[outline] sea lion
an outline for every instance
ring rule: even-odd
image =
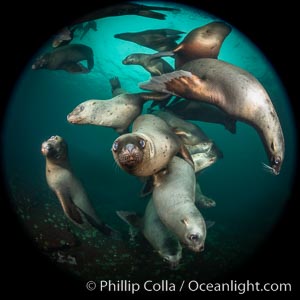
[[[114,77],[113,77],[109,79],[111,87],[111,89],[113,97],[123,94],[128,93],[128,92],[123,89],[122,90],[121,84],[118,77],[116,76]]]
[[[217,161],[217,159],[223,158],[223,153],[211,139],[209,139],[202,129],[194,124],[185,121],[179,118],[174,114],[170,112],[166,111],[154,111],[153,113],[167,122],[167,123],[180,138],[191,155],[194,163],[195,173],[197,173],[201,171]]]
[[[113,142],[112,149],[112,153],[115,161],[121,169],[130,174],[140,177],[146,177],[154,174],[160,171],[166,167],[173,156],[179,153],[188,161],[192,164],[192,159],[188,151],[177,135],[172,130],[166,122],[160,118],[149,114],[144,114],[136,118],[132,126],[132,133],[124,134],[119,137]]]
[[[196,28],[188,33],[181,43],[176,47],[169,52],[165,52],[154,54],[154,57],[169,56],[174,56],[175,60],[175,69],[180,69],[181,66],[190,61],[201,58],[218,58],[219,53],[222,45],[225,39],[231,31],[231,26],[223,22],[219,21],[215,21],[207,24],[203,26]]]
[[[174,71],[173,67],[164,60],[161,58],[153,58],[152,54],[135,53],[126,57],[122,62],[123,64],[128,65],[139,65],[141,66],[149,72],[152,76],[156,76],[160,75]]]
[[[80,37],[80,40],[82,40],[85,35],[86,35],[91,28],[93,31],[97,31],[97,25],[96,21],[92,20],[90,21],[89,21],[83,26],[82,33]]]
[[[74,174],[71,168],[68,155],[68,149],[66,141],[61,137],[56,135],[51,137],[46,141],[42,142],[41,151],[46,160],[46,179],[49,187],[56,195],[62,207],[65,214],[68,218],[71,221],[80,228],[86,228],[91,225],[96,228],[104,234],[109,236],[115,234],[116,232],[102,221],[98,217],[89,200],[86,192],[83,186],[79,180]]]
[[[94,64],[93,52],[92,48],[82,44],[70,44],[68,45],[62,46],[54,49],[50,52],[44,54],[35,60],[35,61],[32,65],[33,70],[41,69],[58,70],[64,70],[71,73],[87,73],[93,68]],[[84,60],[88,61],[87,62],[87,68],[79,62]]]
[[[215,106],[207,103],[187,100],[182,101],[168,104],[167,110],[173,112],[181,118],[185,120],[190,120],[206,122],[220,124],[224,126],[227,130],[233,134],[237,133],[236,132],[236,119],[232,118],[231,116]]]
[[[147,30],[139,32],[130,32],[118,34],[115,34],[114,37],[120,39],[136,43],[137,44],[158,51],[168,51],[172,50],[177,47],[176,41],[180,38],[180,34],[185,33],[177,30],[169,29],[156,29],[154,30]]]
[[[169,98],[169,95],[156,93],[139,93],[133,94],[125,93],[127,94],[122,94],[107,100],[99,100],[93,99],[83,102],[74,108],[72,112],[68,114],[67,119],[71,124],[88,124],[109,127],[113,128],[116,132],[121,133],[127,132],[130,125],[137,116],[141,114],[145,102],[152,99],[161,100]]]
[[[139,229],[155,250],[162,257],[164,261],[168,262],[171,269],[176,269],[179,263],[182,256],[182,247],[180,243],[176,237],[171,233],[161,221],[157,213],[153,203],[153,199],[150,199],[145,210],[143,217],[138,216],[135,212],[121,211],[117,211],[118,216],[127,223],[132,226]]]
[[[81,23],[101,18],[118,16],[129,15],[134,15],[156,19],[160,20],[164,20],[167,15],[160,13],[153,11],[154,10],[166,11],[177,12],[181,9],[167,7],[153,6],[149,6],[133,3],[127,3],[120,3],[116,5],[108,6],[101,9],[95,11],[75,20],[73,24]]]
[[[195,205],[196,180],[194,171],[190,164],[176,156],[171,159],[166,171],[163,171],[154,175],[154,188],[152,196],[155,208],[161,220],[170,231],[174,233],[183,244],[187,245],[189,249],[196,252],[203,251],[206,237],[206,225],[203,217]]]
[[[276,111],[268,94],[260,82],[252,75],[246,71],[229,63],[216,59],[204,58],[189,62],[182,66],[181,70],[155,77],[148,83],[141,84],[140,87],[144,89],[168,93],[192,100],[205,102],[216,106],[237,120],[247,123],[255,128],[259,135],[263,143],[269,159],[271,166],[264,165],[276,176],[280,173],[281,168],[284,158],[284,152],[285,148],[283,132]]]
[[[59,31],[55,36],[52,42],[52,47],[55,48],[65,45],[69,44],[72,41],[73,37],[73,32],[67,27],[65,27]]]

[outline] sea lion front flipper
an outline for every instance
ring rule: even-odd
[[[191,95],[186,95],[187,91],[189,91],[191,82],[200,81],[198,77],[194,75],[190,72],[182,70],[178,70],[170,73],[166,73],[160,76],[155,76],[151,78],[148,82],[139,83],[139,87],[142,89],[153,91],[175,95],[175,96],[189,98],[187,97]],[[175,80],[177,84],[172,84]]]
[[[228,122],[224,123],[226,124],[224,125],[227,130],[233,134],[237,133],[236,132],[236,119],[230,118],[228,118]]]
[[[152,193],[154,188],[153,178],[154,177],[150,176],[146,178],[145,177],[145,181],[143,187],[141,191],[140,197],[144,197]]]
[[[201,190],[199,183],[197,181],[195,191],[195,205],[199,208],[209,208],[214,207],[216,206],[216,202],[212,199],[204,195]]]
[[[81,64],[80,63],[68,62],[70,63],[65,63],[62,67],[62,69],[70,73],[88,73],[89,71],[89,69],[88,69]]]
[[[149,60],[151,60],[163,57],[172,57],[174,56],[174,52],[172,51],[160,51],[162,52],[158,52],[153,54],[149,57]]]
[[[182,143],[180,148],[179,151],[180,156],[188,163],[192,166],[193,169],[195,169],[194,164],[192,157],[190,153],[183,143]]]
[[[67,191],[61,190],[57,190],[56,193],[58,200],[59,200],[65,214],[73,223],[80,227],[82,227],[84,223],[84,221],[81,216],[69,193]]]

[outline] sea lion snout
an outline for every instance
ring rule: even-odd
[[[51,145],[46,141],[47,142],[43,142],[41,147],[41,151],[43,155],[47,155],[50,151],[51,149]]]
[[[130,143],[124,146],[122,150],[119,154],[119,160],[120,164],[127,167],[127,168],[130,167],[136,166],[138,164],[142,161],[143,155],[139,148],[135,145]]]
[[[272,170],[275,175],[278,175],[280,173],[282,162],[281,158],[278,155],[277,157],[273,157],[271,161],[272,161]]]

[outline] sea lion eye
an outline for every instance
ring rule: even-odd
[[[112,149],[113,151],[117,151],[119,143],[120,142],[116,141],[113,143]]]
[[[189,238],[191,241],[195,241],[198,240],[198,235],[194,234],[191,234],[189,237]]]
[[[139,141],[140,146],[143,148],[145,147],[145,140],[141,139]]]

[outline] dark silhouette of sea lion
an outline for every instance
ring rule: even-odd
[[[135,53],[132,54],[127,56],[122,62],[123,64],[128,65],[139,65],[143,67],[146,70],[153,76],[157,76],[174,71],[173,67],[171,65],[161,58],[153,58],[151,54]]]
[[[73,24],[81,23],[101,18],[118,16],[127,15],[134,15],[151,18],[160,20],[164,20],[166,16],[161,13],[155,12],[152,10],[168,11],[177,12],[181,10],[175,8],[167,7],[153,6],[149,6],[133,3],[119,3],[121,4],[105,7],[99,10],[94,11],[74,21]]]
[[[80,37],[80,40],[84,38],[83,37],[87,34],[90,29],[94,30],[92,31],[97,31],[97,23],[93,20],[88,22],[83,26],[83,30],[81,31],[83,31]]]
[[[157,51],[168,51],[172,50],[177,47],[176,41],[180,38],[180,34],[185,33],[177,30],[169,29],[157,29],[155,30],[147,30],[139,32],[131,32],[116,34],[113,36],[116,38],[128,41],[133,42],[142,46],[144,46]]]
[[[50,52],[48,52],[36,59],[32,66],[33,70],[41,69],[58,70],[64,70],[71,73],[87,73],[93,68],[94,64],[93,52],[92,48],[82,44],[69,44],[71,45],[62,46],[54,49]],[[87,68],[79,62],[84,60],[88,61],[87,62]]]

